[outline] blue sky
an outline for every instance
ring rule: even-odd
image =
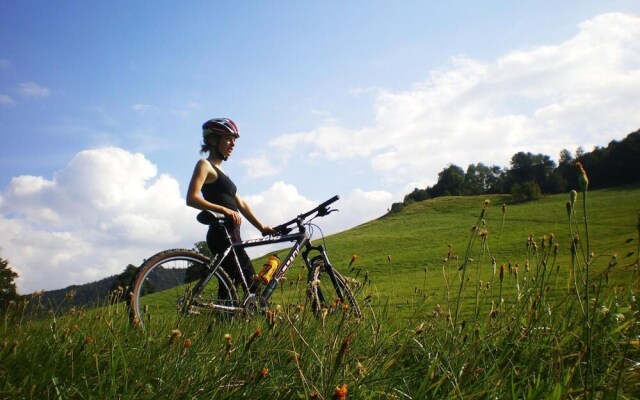
[[[323,221],[327,232],[339,231],[378,217],[413,188],[435,184],[438,173],[451,162],[462,167],[479,162],[507,167],[511,156],[519,151],[541,152],[555,158],[561,149],[591,148],[621,138],[640,127],[640,4],[636,1],[433,2],[429,1],[227,2],[195,1],[177,5],[171,2],[47,2],[0,2],[0,254],[18,273],[21,293],[87,282],[117,273],[166,247],[189,247],[204,237],[204,229],[193,220],[195,212],[184,207],[184,194],[199,151],[200,125],[209,118],[227,116],[237,121],[242,135],[226,169],[264,222],[275,225],[338,193],[340,211]],[[248,238],[258,234],[248,225],[243,234]]]

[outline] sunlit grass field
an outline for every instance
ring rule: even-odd
[[[549,196],[531,203],[511,204],[508,196],[446,197],[413,204],[401,211],[324,239],[333,265],[352,280],[365,316],[359,320],[340,304],[323,317],[314,317],[306,303],[305,270],[295,265],[273,297],[268,315],[223,322],[212,317],[170,318],[144,331],[130,324],[124,302],[108,303],[125,294],[114,293],[101,309],[89,310],[75,309],[60,315],[52,311],[47,319],[32,319],[25,306],[16,303],[4,317],[0,333],[0,398],[146,399],[257,398],[316,399],[548,399],[593,398],[633,399],[640,397],[639,290],[638,253],[640,186],[579,193],[573,206],[567,209],[570,194]],[[338,212],[327,218],[340,218]]]

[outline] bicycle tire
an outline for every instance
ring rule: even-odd
[[[221,313],[217,306],[229,307],[229,311],[239,303],[235,287],[225,271],[219,268],[211,277],[202,275],[210,263],[210,258],[191,250],[181,249],[171,249],[159,253],[146,260],[140,267],[132,285],[129,301],[131,322],[142,327],[151,323],[164,322],[172,318],[178,319],[185,316],[204,313]],[[224,287],[229,295],[224,301],[217,298],[219,287]],[[187,282],[187,277],[198,277]]]
[[[321,313],[323,308],[330,312],[340,306],[337,302],[349,305],[348,310],[357,317],[361,317],[362,314],[357,301],[352,291],[349,287],[345,279],[335,268],[331,267],[334,279],[331,278],[331,274],[327,272],[324,261],[319,255],[310,261],[311,265],[311,269],[309,272],[309,292],[312,311],[316,314]]]

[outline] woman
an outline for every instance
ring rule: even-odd
[[[216,118],[205,122],[202,126],[203,142],[201,149],[202,154],[208,153],[208,158],[199,160],[195,167],[188,189],[186,200],[187,205],[200,210],[208,210],[226,215],[225,225],[234,242],[240,240],[240,227],[243,216],[263,234],[275,233],[273,228],[262,224],[252,211],[248,203],[237,194],[236,186],[221,168],[222,161],[226,161],[233,151],[236,139],[240,136],[236,124],[228,118]],[[229,245],[226,235],[222,226],[215,224],[210,226],[206,239],[209,247],[213,254],[221,254]],[[244,248],[237,248],[236,253],[244,275],[252,292],[256,291],[259,285],[254,268]],[[241,278],[233,261],[227,258],[222,266],[234,282],[240,282]],[[219,298],[226,298],[226,291],[221,287]]]

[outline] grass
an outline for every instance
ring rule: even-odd
[[[640,190],[637,186],[589,193],[586,205],[581,195],[568,215],[565,205],[570,195],[552,196],[527,204],[510,204],[505,196],[482,197],[443,198],[412,204],[403,211],[326,238],[327,249],[336,267],[364,285],[358,295],[366,318],[358,320],[338,306],[324,318],[314,318],[306,302],[304,285],[296,284],[296,267],[274,297],[269,315],[229,323],[209,318],[172,319],[143,331],[129,325],[124,303],[114,303],[95,310],[76,310],[42,320],[31,319],[23,305],[15,305],[6,313],[0,331],[0,398],[113,399],[199,398],[406,399],[502,399],[639,398],[640,374],[638,250]],[[346,268],[353,254],[359,255],[351,269]]]

